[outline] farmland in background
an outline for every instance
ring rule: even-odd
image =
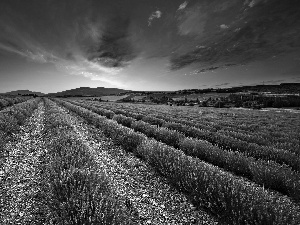
[[[0,94],[0,110],[2,110],[6,108],[14,105],[15,104],[21,103],[26,101],[32,97],[26,97],[22,96],[14,97],[16,96],[12,97],[2,96]]]
[[[0,111],[1,158],[0,183],[0,220],[7,224],[296,224],[300,224],[300,114],[276,110],[266,111],[168,106],[90,101],[78,98],[34,98],[21,100]]]
[[[113,102],[118,101],[129,96],[130,95],[119,95],[121,96],[115,95],[110,95],[106,96],[96,97],[94,98],[99,100],[100,99],[103,101],[111,101]]]

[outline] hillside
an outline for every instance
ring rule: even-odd
[[[50,93],[46,95],[49,96],[67,96],[65,97],[74,96],[95,96],[112,95],[116,95],[123,92],[128,92],[128,90],[126,90],[115,88],[107,88],[101,87],[93,88],[85,87],[81,87],[79,88],[73,89],[55,93]]]
[[[17,91],[6,92],[8,93],[3,93],[3,95],[32,95],[43,96],[46,94],[39,92],[35,92],[28,90],[15,90]]]
[[[209,88],[211,89],[189,89],[174,91],[134,91],[115,88],[109,88],[99,87],[95,88],[83,87],[67,90],[61,92],[45,94],[40,92],[35,92],[28,90],[18,90],[5,93],[2,93],[2,95],[34,95],[41,96],[66,97],[99,97],[111,95],[119,95],[120,93],[129,95],[155,97],[153,98],[161,97],[166,95],[171,98],[176,98],[187,97],[187,95],[191,95],[207,93],[224,93],[251,92],[269,92],[275,94],[300,94],[300,83],[283,83],[278,85],[266,85],[246,86],[217,89]],[[199,98],[198,96],[195,98]]]

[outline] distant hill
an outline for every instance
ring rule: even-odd
[[[229,90],[233,92],[243,92],[247,91],[262,92],[269,92],[279,94],[299,94],[300,92],[300,83],[280,83],[282,84],[274,85],[259,85],[251,86],[233,87],[229,89]]]
[[[183,90],[175,91],[175,93],[180,94],[184,94],[205,93],[214,92],[223,93],[227,93],[248,92],[248,91],[255,92],[268,92],[276,94],[299,94],[300,92],[300,83],[280,83],[282,84],[274,85],[260,85],[246,86],[242,86],[226,88],[219,88],[215,89],[211,88],[207,89],[187,89]]]
[[[93,88],[85,87],[81,87],[79,88],[73,89],[55,93],[50,93],[46,95],[49,96],[64,96],[68,97],[75,96],[98,96],[100,97],[106,95],[116,95],[120,93],[127,92],[129,91],[127,90],[126,90],[115,88],[107,88],[101,87]]]
[[[15,90],[17,91],[6,92],[8,93],[3,93],[3,95],[32,95],[43,96],[46,94],[39,92],[35,92],[28,90]]]
[[[40,92],[34,92],[27,90],[19,90],[0,94],[3,95],[35,95],[39,96],[68,97],[99,97],[111,95],[117,95],[121,93],[123,95],[127,94],[127,98],[132,95],[137,96],[144,95],[156,97],[162,96],[166,95],[173,98],[176,98],[188,95],[195,94],[210,93],[214,92],[219,93],[232,93],[252,91],[253,92],[268,92],[276,94],[300,94],[300,83],[282,83],[278,85],[266,85],[244,86],[219,89],[208,88],[210,89],[189,89],[174,91],[134,91],[115,88],[109,88],[99,87],[95,88],[83,87],[73,89],[60,92],[54,93],[45,94]],[[109,100],[110,98],[106,99]]]

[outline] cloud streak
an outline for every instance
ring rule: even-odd
[[[149,16],[148,21],[148,26],[151,26],[152,22],[154,19],[158,19],[161,18],[162,14],[162,12],[158,10],[154,12]]]
[[[219,26],[221,27],[219,28],[224,29],[228,29],[230,27],[224,24],[223,24]]]
[[[45,3],[38,3],[41,7],[29,7],[22,10],[16,5],[3,3],[10,11],[10,15],[0,9],[0,28],[2,32],[0,34],[0,53],[8,52],[19,56],[33,62],[42,64],[47,63],[53,64],[58,70],[71,75],[82,76],[94,80],[99,80],[120,87],[124,87],[124,84],[118,80],[118,74],[137,56],[137,52],[131,42],[131,38],[129,29],[131,24],[129,15],[124,14],[116,8],[105,8],[106,12],[98,13],[101,4],[97,1],[92,1],[86,4],[84,1],[77,1],[72,4],[72,11],[64,11],[70,8],[69,3],[63,2],[60,4],[45,0]],[[153,18],[161,16],[161,12],[156,14]],[[87,10],[86,5],[90,5]],[[81,12],[81,8],[86,9]],[[60,17],[65,17],[61,21]]]
[[[178,22],[178,34],[182,36],[198,36],[199,38],[203,36],[205,30],[205,26],[208,18],[208,15],[204,8],[203,8],[201,4],[197,4],[185,10],[180,13],[177,18]]]
[[[8,44],[5,42],[1,42],[1,39],[0,42],[0,50],[4,50],[4,51],[18,55],[27,59],[34,62],[41,63],[50,63],[55,62],[58,58],[52,54],[43,49],[37,48],[32,48],[28,47],[24,48],[20,47],[15,44]]]
[[[177,10],[177,11],[185,9],[187,7],[188,3],[187,1],[186,1],[182,3]]]
[[[92,62],[85,59],[83,59],[76,62],[72,62],[65,60],[61,60],[55,64],[58,70],[70,75],[81,76],[88,78],[95,81],[102,81],[115,86],[120,87],[125,87],[124,83],[120,81],[120,77],[119,73],[124,69],[120,68],[109,68],[101,65],[97,63]]]
[[[87,52],[88,56],[88,60],[92,61],[92,62],[100,64],[107,67],[123,67],[127,65],[130,61],[136,57],[135,50],[130,42],[128,29],[130,24],[130,22],[128,18],[120,16],[115,16],[106,23],[98,43],[96,46],[92,46]]]

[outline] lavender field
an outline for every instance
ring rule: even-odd
[[[267,111],[189,107],[173,107],[169,106],[97,102],[78,100],[39,98],[31,98],[3,109],[0,113],[1,143],[1,166],[0,219],[3,224],[300,224],[300,185],[299,114],[286,111]]]

